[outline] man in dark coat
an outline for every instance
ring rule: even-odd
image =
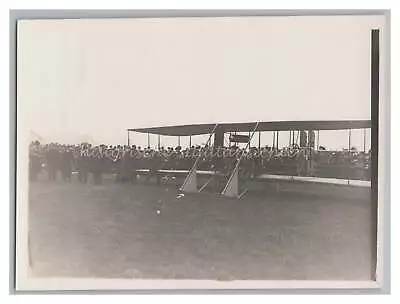
[[[68,148],[65,148],[61,153],[61,170],[64,182],[65,181],[71,181],[72,172],[73,162],[74,160],[72,151]]]
[[[91,155],[91,170],[93,177],[93,181],[95,185],[99,185],[102,184],[102,176],[104,169],[104,161],[103,154],[100,148],[101,147],[98,147],[94,149],[92,154]]]
[[[88,178],[89,166],[89,152],[86,146],[82,146],[81,149],[80,154],[78,157],[77,161],[78,177],[80,182],[83,183],[87,183]]]
[[[158,151],[152,151],[150,155],[149,156],[148,162],[149,174],[147,178],[146,177],[146,182],[150,180],[150,178],[155,177],[157,184],[160,184],[161,178],[161,177],[158,171],[162,168],[163,162],[161,155],[162,154]]]
[[[41,170],[41,157],[39,153],[38,148],[35,144],[30,146],[29,155],[29,180],[32,181],[36,181]]]
[[[302,176],[306,175],[307,171],[306,167],[307,165],[307,163],[306,152],[304,148],[302,149],[300,149],[296,156],[297,164],[297,174],[298,176]]]
[[[140,155],[139,155],[135,145],[134,144],[131,148],[130,152],[130,159],[129,164],[131,172],[132,182],[135,183],[137,182],[137,170],[140,169],[140,158],[139,160]]]
[[[131,164],[132,164],[131,159],[130,150],[125,149],[123,152],[120,165],[120,181],[121,183],[125,183],[129,181],[131,179],[132,175]]]
[[[59,169],[60,155],[59,150],[58,152],[58,147],[52,144],[50,144],[47,152],[46,153],[46,163],[49,179],[51,181],[55,181],[57,176],[57,170]]]

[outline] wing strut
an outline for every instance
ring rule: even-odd
[[[237,162],[225,187],[221,194],[228,197],[232,197],[240,199],[247,191],[247,190],[243,191],[243,193],[239,193],[239,169],[240,163],[244,155],[244,153],[242,153],[237,161]],[[251,141],[251,140],[257,130],[259,123],[260,122],[257,122],[253,131],[250,137],[246,146],[245,150],[245,152],[250,145]]]
[[[180,191],[185,192],[199,192],[197,181],[197,166],[199,161],[201,157],[201,153],[199,153],[193,165],[185,179],[184,182],[180,188]],[[215,125],[205,145],[209,145],[210,142],[213,134],[217,128],[218,124],[215,124]]]

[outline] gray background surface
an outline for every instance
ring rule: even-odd
[[[390,11],[384,10],[295,10],[284,11],[264,10],[198,10],[194,11],[184,10],[11,10],[10,15],[10,123],[11,134],[10,139],[10,152],[11,157],[10,166],[10,190],[11,194],[10,209],[10,285],[10,292],[19,294],[48,293],[83,293],[88,294],[133,293],[140,294],[168,293],[181,294],[237,293],[282,294],[329,294],[333,293],[348,294],[385,294],[390,293],[390,186],[388,182],[383,190],[385,199],[384,230],[384,260],[383,271],[384,275],[382,288],[374,290],[356,289],[296,289],[264,290],[173,290],[120,291],[106,290],[87,292],[89,291],[55,292],[27,292],[15,291],[15,207],[16,189],[15,184],[16,178],[15,167],[17,115],[16,110],[16,28],[17,19],[54,19],[99,18],[138,18],[161,17],[210,17],[233,16],[279,16],[344,15],[385,15],[390,35]],[[389,144],[385,149],[386,162],[384,164],[385,180],[390,181],[390,149]],[[388,80],[386,96],[390,96],[390,61],[389,46],[387,49],[388,66],[384,68]],[[390,119],[385,119],[385,142],[390,143]],[[390,104],[388,100],[385,113],[380,113],[386,118],[390,117]],[[390,43],[388,38],[386,43]]]

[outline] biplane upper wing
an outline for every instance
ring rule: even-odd
[[[277,121],[259,122],[256,131],[274,131],[305,130],[333,130],[356,129],[360,129],[371,128],[371,120],[331,120],[329,121]],[[212,133],[213,130],[216,124],[194,124],[192,125],[181,125],[144,128],[128,129],[128,131],[132,131],[142,133],[156,134],[170,136],[192,136]],[[242,123],[218,123],[218,128],[224,129],[224,132],[248,132],[254,130],[255,122],[246,122]]]

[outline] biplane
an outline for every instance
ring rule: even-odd
[[[348,130],[349,152],[351,148],[351,131],[355,129],[364,129],[364,153],[366,145],[366,130],[371,128],[371,120],[338,120],[334,121],[281,121],[259,122],[180,125],[132,129],[128,129],[128,145],[130,145],[129,132],[148,133],[148,146],[150,147],[149,134],[158,134],[158,146],[160,146],[160,136],[189,137],[189,147],[193,136],[209,134],[208,140],[204,145],[213,148],[224,147],[228,134],[229,146],[233,143],[245,143],[245,151],[249,149],[253,138],[258,134],[258,148],[261,149],[261,137],[264,132],[273,132],[273,143],[272,148],[279,147],[279,132],[289,132],[289,145],[297,145],[300,137],[300,148],[310,153],[315,152],[319,145],[320,130]],[[168,170],[160,168],[155,174],[163,175],[186,176],[180,188],[182,192],[201,192],[216,178],[225,179],[225,185],[220,193],[225,196],[240,198],[246,193],[241,184],[251,181],[266,181],[278,183],[307,183],[341,185],[356,187],[371,187],[371,181],[349,178],[311,176],[307,171],[311,169],[312,163],[310,158],[304,174],[279,174],[259,173],[247,179],[240,178],[239,170],[243,155],[242,153],[237,159],[233,169],[228,172],[224,172],[216,170],[200,170],[198,166],[201,155],[198,156],[190,170]],[[202,186],[198,184],[198,176],[209,178]],[[145,168],[136,170],[142,174],[150,174],[150,169]]]

